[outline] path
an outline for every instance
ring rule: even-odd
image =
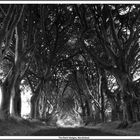
[[[90,128],[86,128],[83,127],[79,128],[49,128],[45,130],[41,130],[37,132],[32,134],[32,136],[113,136],[113,134],[105,133],[101,131],[94,129]]]

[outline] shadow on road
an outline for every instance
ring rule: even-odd
[[[83,127],[79,128],[50,128],[45,130],[41,130],[37,132],[32,134],[32,136],[116,136],[113,134],[105,133],[99,130],[97,130],[90,128],[86,128]]]

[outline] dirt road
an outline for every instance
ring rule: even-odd
[[[107,133],[105,133],[101,131],[90,128],[86,128],[83,127],[79,128],[50,128],[45,130],[41,130],[37,132],[32,134],[32,136],[115,136],[115,135]]]

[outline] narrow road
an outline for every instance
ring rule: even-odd
[[[115,135],[107,133],[105,133],[101,131],[90,128],[86,128],[83,127],[79,128],[50,128],[45,130],[41,130],[37,132],[32,134],[32,136],[115,136]]]

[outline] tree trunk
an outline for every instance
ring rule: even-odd
[[[46,118],[46,114],[47,102],[46,97],[44,97],[43,104],[42,114],[42,118],[45,119]]]
[[[104,102],[104,98],[103,91],[101,91],[101,114],[102,122],[105,122],[105,111]]]
[[[31,115],[30,113],[31,118],[35,118],[35,105],[37,97],[34,95],[31,97]]]
[[[35,111],[34,118],[37,119],[39,118],[39,100],[38,97],[35,103]]]
[[[13,80],[11,88],[11,92],[10,107],[10,116],[13,117],[20,117],[20,112],[19,112],[21,109],[21,105],[20,105],[21,103],[19,86],[20,82],[19,75],[19,70],[14,69],[16,70],[13,72]],[[19,103],[20,106],[17,105]]]
[[[15,92],[14,105],[14,109],[18,117],[19,116],[20,118],[21,114],[21,96],[19,87],[19,83],[18,81],[15,88]]]
[[[104,103],[105,105],[104,96],[104,91],[105,93],[108,87],[107,86],[105,72],[103,69],[100,69],[99,72],[99,93],[101,97],[101,116],[102,122],[105,122],[105,106]]]
[[[37,118],[39,114],[38,112],[39,110],[38,104],[39,105],[38,95],[39,94],[35,93],[34,94],[31,98],[31,115],[30,113],[31,118]]]
[[[128,125],[128,124],[133,122],[134,120],[133,104],[132,103],[133,98],[132,93],[134,92],[131,86],[132,86],[131,84],[132,82],[127,74],[118,74],[117,79],[118,77],[118,82],[120,86],[121,91],[121,95],[123,102],[123,122],[122,122],[123,124]]]
[[[131,99],[128,95],[126,96],[125,96],[123,100],[124,100],[124,106],[123,110],[124,108],[123,112],[124,110],[124,115],[123,119],[124,121],[130,123],[128,122],[133,122],[134,119],[132,118],[134,118],[133,113],[134,115],[133,110],[133,108],[131,100]]]
[[[42,118],[45,119],[46,117],[46,107],[44,105],[42,113]]]
[[[10,78],[6,78],[6,79],[2,85],[1,88],[1,94],[0,109],[0,119],[7,119],[9,117],[10,113],[10,92],[9,88],[10,90],[9,80],[8,79]]]
[[[1,95],[0,110],[0,119],[7,119],[10,115],[10,104],[11,90],[12,85],[13,81],[13,69],[11,69],[7,75],[7,77],[6,77],[4,82],[2,83],[1,88]]]
[[[86,100],[85,102],[85,106],[87,111],[86,112],[87,116],[89,117],[91,113],[90,110],[89,102]]]

